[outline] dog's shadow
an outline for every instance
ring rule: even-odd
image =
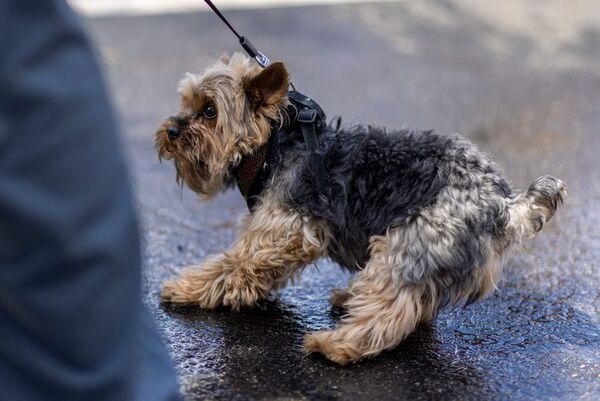
[[[218,349],[214,349],[205,358],[213,360],[218,358],[215,368],[219,383],[211,385],[204,383],[186,383],[189,392],[215,399],[241,399],[370,399],[415,399],[435,397],[443,388],[444,398],[458,399],[467,394],[483,395],[490,390],[476,369],[440,348],[433,325],[422,325],[397,348],[376,357],[345,367],[334,365],[318,355],[306,356],[302,347],[302,337],[311,327],[310,317],[298,313],[293,306],[276,299],[262,302],[258,308],[242,311],[238,313],[223,309],[207,312],[188,307],[183,308],[163,305],[163,309],[172,317],[189,325],[210,326],[217,329],[212,332],[222,340]],[[218,386],[218,395],[203,393]],[[335,320],[340,311],[333,311],[327,319]],[[198,381],[205,381],[209,375],[204,373],[198,376]]]

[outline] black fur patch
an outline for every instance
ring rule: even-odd
[[[334,239],[329,250],[330,257],[345,267],[352,269],[363,267],[369,256],[368,250],[370,236],[383,234],[389,229],[403,224],[414,214],[435,204],[443,188],[453,187],[459,193],[482,192],[482,176],[492,183],[493,193],[488,197],[510,197],[511,191],[498,169],[470,144],[460,137],[438,135],[430,131],[399,130],[387,132],[381,128],[357,126],[347,130],[325,129],[320,135],[320,144],[329,176],[329,192],[322,197],[318,192],[307,159],[300,129],[293,129],[279,132],[280,161],[275,166],[271,183],[271,192],[300,213],[320,217],[328,224]],[[456,261],[472,266],[481,259],[481,246],[475,238],[482,233],[498,235],[506,223],[503,210],[492,202],[484,207],[485,213],[478,214],[474,221],[467,222],[470,232],[464,232],[459,246],[465,249],[463,257]],[[462,276],[469,272],[453,272]]]

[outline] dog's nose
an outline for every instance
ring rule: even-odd
[[[178,127],[176,126],[169,126],[167,129],[168,138],[172,141],[179,137],[180,135],[180,131]]]

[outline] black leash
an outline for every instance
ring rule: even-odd
[[[204,0],[205,2],[215,13],[226,25],[234,34],[238,39],[240,44],[249,55],[256,60],[258,64],[264,68],[270,64],[269,58],[255,48],[248,38],[239,34],[220,11],[217,8],[212,2],[211,0]]]
[[[290,82],[293,90],[288,92],[288,98],[298,110],[296,120],[301,128],[308,156],[308,160],[314,177],[318,193],[327,199],[328,187],[328,176],[322,155],[319,151],[317,136],[317,130],[323,129],[326,124],[326,115],[320,106],[312,99],[296,91],[294,85]],[[262,155],[259,159],[262,166],[253,166],[255,159],[249,160],[250,170],[259,169],[252,172],[253,179],[249,182],[240,183],[238,178],[238,184],[251,210],[253,209],[255,197],[259,194],[265,184],[267,174],[259,174],[267,168],[263,166],[268,155]],[[204,0],[205,2],[238,39],[240,44],[250,57],[254,58],[261,67],[265,68],[271,63],[268,57],[261,52],[244,36],[240,35],[213,3],[209,0]],[[256,176],[264,176],[256,181]]]

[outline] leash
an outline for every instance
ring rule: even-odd
[[[239,34],[237,31],[227,19],[213,3],[211,0],[204,0],[205,2],[212,10],[231,31],[237,38],[241,46],[251,58],[255,59],[255,60],[262,68],[266,68],[271,63],[270,59],[256,48],[249,39],[244,36]],[[294,84],[290,81],[289,83],[293,90],[295,90]]]
[[[297,109],[296,122],[300,125],[306,147],[309,163],[314,177],[317,190],[320,196],[327,198],[328,188],[328,176],[322,155],[319,151],[317,136],[317,131],[323,129],[326,125],[326,116],[323,110],[314,100],[298,92],[290,81],[289,83],[293,90],[288,92],[288,98]],[[267,162],[268,156],[267,145],[241,162],[235,174],[241,191],[248,205],[249,209],[253,209],[257,197],[265,186],[270,170]],[[238,39],[239,43],[249,56],[253,58],[262,68],[266,68],[271,63],[270,59],[257,49],[246,36],[240,35],[228,20],[210,0],[203,0]]]
[[[204,0],[205,2],[213,11],[233,33],[238,39],[241,46],[247,52],[250,57],[254,58],[261,67],[265,68],[271,63],[268,57],[256,49],[249,39],[239,34],[224,16],[212,2],[211,0]]]

